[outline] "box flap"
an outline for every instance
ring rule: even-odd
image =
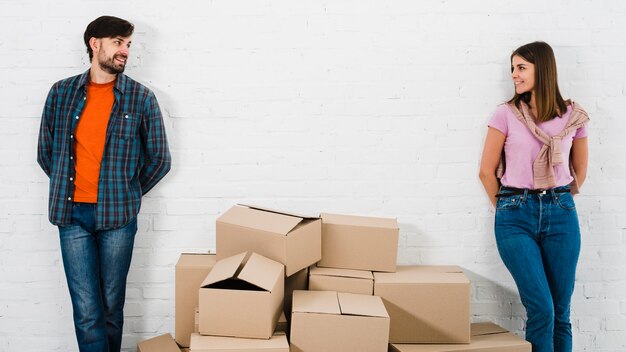
[[[180,349],[173,338],[169,333],[161,335],[138,343],[137,347],[139,352],[180,352]]]
[[[245,206],[235,205],[217,219],[218,222],[222,222],[273,233],[285,235],[289,233],[293,228],[301,222],[303,218],[299,217],[255,209]]]
[[[225,258],[221,260],[217,261],[207,276],[202,283],[200,287],[204,287],[227,279],[236,277],[240,268],[243,264],[247,253],[245,252],[229,257]]]
[[[349,293],[339,292],[338,297],[341,313],[344,315],[356,315],[363,316],[384,317],[388,318],[389,317],[381,298],[378,296],[365,295]]]
[[[330,276],[350,278],[364,279],[373,280],[373,275],[371,271],[360,270],[346,269],[332,268],[328,268],[313,266],[310,270],[310,275],[317,275]]]
[[[380,228],[384,228],[397,229],[398,227],[396,218],[387,218],[371,217],[337,214],[321,213],[322,223],[331,224],[341,225],[356,226],[363,226]]]
[[[471,323],[471,336],[481,336],[494,334],[505,333],[509,331],[491,322],[483,322],[479,323]]]
[[[283,211],[261,206],[255,205],[248,205],[239,203],[238,205],[250,208],[269,212],[279,214],[288,215],[305,219],[320,219],[320,215],[303,214]]]
[[[406,266],[398,265],[396,273],[374,272],[375,284],[391,284],[414,283],[439,283],[443,284],[448,283],[469,283],[469,279],[465,275],[460,267],[456,266],[432,266],[422,265]]]
[[[256,253],[252,253],[250,257],[241,271],[238,276],[238,278],[247,282],[255,285],[267,291],[272,291],[277,281],[284,278],[284,265]]]
[[[312,313],[335,314],[339,315],[341,312],[336,291],[311,291],[295,290],[293,293],[293,302],[292,313],[300,312],[301,313]]]
[[[262,339],[240,338],[216,336],[205,336],[195,333],[191,334],[190,345],[191,350],[226,351],[233,350],[237,351],[246,350],[252,350],[252,349],[261,351],[266,350],[279,350],[283,349],[288,352],[289,345],[287,341],[285,333],[277,332],[268,340]]]

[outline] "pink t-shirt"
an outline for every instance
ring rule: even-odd
[[[501,179],[502,185],[512,187],[534,189],[533,164],[543,144],[531,133],[526,125],[520,121],[506,104],[501,104],[496,110],[488,125],[502,132],[506,137],[504,146],[506,171]],[[587,137],[586,124],[562,138],[562,149],[563,163],[554,166],[554,171],[556,187],[569,185],[573,180],[569,170],[569,158],[573,139]],[[571,104],[564,115],[545,122],[536,125],[550,137],[558,135],[566,126],[572,110]]]

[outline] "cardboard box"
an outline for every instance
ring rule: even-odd
[[[398,247],[399,230],[396,219],[355,216],[322,213],[322,258],[316,266],[361,270],[395,272]]]
[[[241,253],[234,256],[219,260],[203,282],[199,290],[199,332],[203,335],[211,335],[236,337],[269,339],[273,334],[283,308],[284,290],[284,265],[255,253]]]
[[[171,335],[168,333],[141,342],[137,344],[137,348],[138,352],[182,352]]]
[[[285,311],[282,311],[276,326],[275,333],[280,332],[287,333],[289,328],[288,321],[284,312]],[[194,329],[194,333],[200,334],[199,333],[199,308],[196,308],[195,313]]]
[[[251,206],[235,205],[217,219],[216,226],[216,239],[218,260],[245,251],[252,251],[285,265],[285,275],[289,276],[319,261],[321,257],[321,220],[317,217],[310,217]]]
[[[378,352],[388,350],[389,317],[380,297],[330,291],[294,291],[290,341],[292,352],[314,352],[355,351],[364,352],[373,351]]]
[[[381,297],[391,318],[390,343],[470,343],[470,282],[458,266],[398,266],[397,273],[374,273],[374,294]]]
[[[309,282],[309,290],[322,291],[334,291],[369,295],[373,295],[374,283],[373,273],[370,271],[348,269],[326,268],[314,266],[310,267]]]
[[[462,351],[475,352],[531,352],[532,348],[530,343],[515,335],[495,324],[489,322],[485,323],[477,323],[471,324],[471,340],[470,344],[394,344],[390,345],[390,352],[454,352]]]
[[[284,306],[284,310],[286,317],[291,317],[292,302],[292,295],[295,290],[308,290],[308,278],[309,268],[307,267],[290,276],[285,279],[285,291]]]
[[[194,329],[193,333],[199,333],[199,308],[197,307],[195,311],[194,318]]]
[[[267,340],[239,338],[214,336],[204,336],[197,334],[191,334],[191,352],[214,352],[218,351],[223,352],[227,351],[232,352],[289,352],[289,345],[285,333],[276,333]]]
[[[281,314],[277,323],[277,325],[274,334],[281,332],[282,333],[286,333],[288,329],[288,321],[283,311]]]
[[[194,316],[196,307],[198,307],[198,290],[202,282],[210,271],[216,261],[216,254],[200,254],[182,253],[176,265],[175,270],[175,337],[178,344],[183,347],[189,347],[190,335],[194,330]]]

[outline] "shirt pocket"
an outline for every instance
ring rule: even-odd
[[[128,112],[124,112],[114,116],[114,135],[118,141],[122,142],[126,142],[134,140],[138,134],[138,125],[139,127],[138,115]]]

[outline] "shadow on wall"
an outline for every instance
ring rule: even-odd
[[[514,333],[522,337],[524,336],[524,331],[526,316],[525,310],[522,304],[516,287],[512,279],[506,282],[495,281],[466,268],[462,269],[470,280],[472,288],[471,307],[471,312],[472,322],[482,322],[488,319]],[[503,271],[506,271],[503,264],[499,263]]]

